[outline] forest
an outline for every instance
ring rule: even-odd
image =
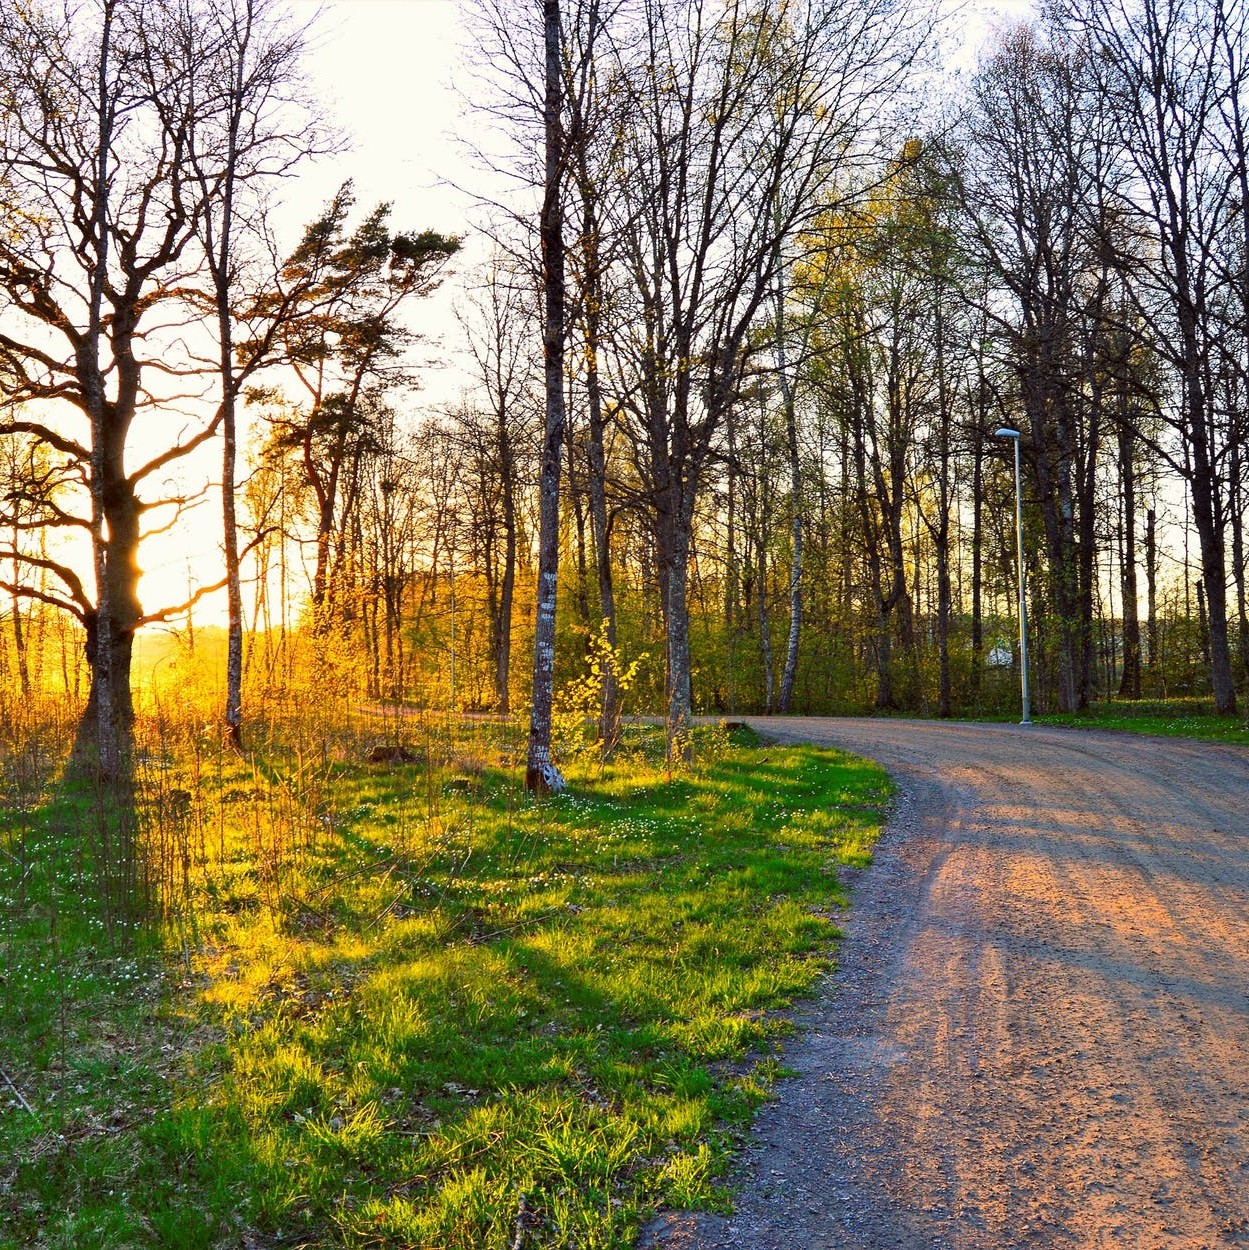
[[[509,202],[484,204],[477,240],[399,228],[345,185],[291,244],[275,236],[270,203],[292,168],[334,152],[335,131],[298,76],[304,31],[262,0],[216,5],[106,3],[14,9],[4,20],[0,376],[3,394],[4,680],[88,693],[77,746],[108,758],[126,750],[136,632],[180,621],[207,590],[229,589],[229,645],[222,722],[243,742],[242,684],[289,681],[294,655],[321,654],[362,697],[501,714],[553,697],[567,708],[593,672],[601,736],[610,742],[628,684],[634,711],[664,712],[674,741],[695,713],[899,711],[944,716],[1005,712],[1018,689],[1017,586],[1025,578],[1037,707],[1070,712],[1103,698],[1200,695],[1231,716],[1249,671],[1243,453],[1249,290],[1243,12],[1226,0],[1096,0],[994,31],[973,71],[941,72],[941,26],[897,1],[721,5],[660,0],[523,5],[483,0],[473,10],[479,162],[511,177]],[[177,605],[139,603],[142,535],[215,497],[224,556]],[[467,376],[459,402],[422,407],[411,310],[449,279]],[[997,429],[1021,432],[1024,569],[1016,567],[1011,443]],[[541,621],[552,625],[545,676],[529,665]]]

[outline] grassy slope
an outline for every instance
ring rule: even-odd
[[[29,1107],[1,1079],[0,1246],[441,1246],[628,1246],[647,1210],[723,1203],[717,1184],[732,1139],[778,1075],[773,1046],[786,1027],[776,1010],[810,989],[832,953],[840,866],[867,862],[889,789],[876,767],[826,750],[721,745],[698,774],[670,779],[640,757],[606,775],[577,775],[571,796],[534,804],[495,757],[438,770],[275,759],[249,776],[201,770],[175,848],[199,846],[212,862],[170,917],[185,962],[117,955],[88,904],[90,880],[64,799],[25,817],[24,854],[1,856],[0,1065]]]

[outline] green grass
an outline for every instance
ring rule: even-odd
[[[1232,717],[1218,717],[1214,713],[1210,699],[1189,698],[1120,700],[1098,702],[1083,712],[1072,714],[1051,714],[1035,718],[1041,724],[1103,729],[1214,741],[1236,745],[1249,745],[1249,732],[1243,714]]]
[[[1230,717],[1215,716],[1212,699],[1196,697],[1177,698],[1149,698],[1138,700],[1115,699],[1096,702],[1079,713],[1038,713],[1033,705],[1032,720],[1040,725],[1111,730],[1213,741],[1236,745],[1249,745],[1249,727],[1246,723],[1245,702],[1242,697],[1238,715]],[[1017,702],[1006,711],[982,711],[957,715],[956,720],[980,723],[1019,723],[1019,707]],[[907,712],[874,713],[870,715],[898,719],[913,719],[915,714]]]
[[[101,828],[90,794],[65,788],[41,807],[15,800],[10,787],[0,814],[0,1123],[0,1244],[7,1247],[123,1245],[113,1234],[132,1225],[131,1208],[139,1194],[119,1191],[117,1183],[145,1185],[142,1137],[146,1125],[168,1105],[168,1077],[178,1058],[178,1036],[165,1013],[166,969],[141,931],[103,905],[94,854]]]
[[[206,758],[165,766],[164,789],[194,772],[194,803],[151,835],[173,865],[188,847],[207,860],[202,870],[156,874],[182,884],[163,928],[172,956],[117,954],[90,908],[65,905],[91,891],[66,798],[10,818],[9,852],[0,853],[0,905],[11,918],[3,935],[0,1065],[31,1108],[26,1111],[1,1079],[0,1247],[345,1247],[629,1247],[645,1214],[660,1208],[723,1208],[725,1165],[735,1141],[778,1078],[785,1006],[811,989],[833,955],[843,867],[867,864],[890,792],[876,767],[836,752],[707,739],[690,774],[666,776],[647,731],[636,729],[613,767],[573,769],[570,795],[536,803],[523,794],[507,750],[483,738],[469,749],[427,739],[420,766],[366,767],[353,749],[272,749],[261,768]]]

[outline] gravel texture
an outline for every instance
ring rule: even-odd
[[[644,1230],[638,1246],[678,1250],[1007,1250],[1014,1247],[1196,1250],[1249,1245],[1249,751],[1190,741],[1036,727],[873,720],[786,719],[753,722],[767,738],[831,744],[877,760],[893,773],[901,794],[871,868],[857,884],[838,971],[821,996],[798,1012],[801,1033],[784,1057],[798,1075],[760,1115],[739,1178],[736,1214],[728,1218],[669,1213]]]

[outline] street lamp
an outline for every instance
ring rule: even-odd
[[[1000,428],[995,431],[996,437],[1012,439],[1014,446],[1014,457],[1016,508],[1017,556],[1018,564],[1022,715],[1021,724],[1031,724],[1028,666],[1026,594],[1023,542],[1020,450],[1021,432],[1011,428]]]

